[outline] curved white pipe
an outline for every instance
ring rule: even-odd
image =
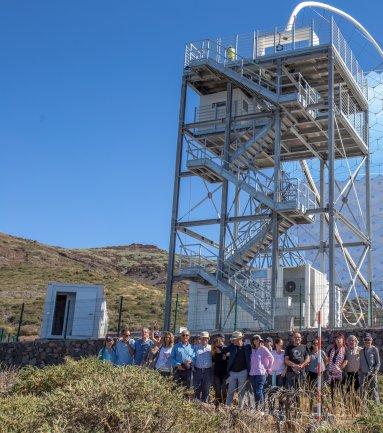
[[[296,6],[291,14],[286,26],[286,31],[290,31],[294,23],[299,12],[303,9],[307,7],[316,7],[328,10],[343,17],[352,23],[358,28],[377,50],[381,57],[383,58],[383,51],[378,43],[365,28],[364,26],[351,16],[345,12],[339,9],[324,3],[315,1],[305,1],[300,3]]]

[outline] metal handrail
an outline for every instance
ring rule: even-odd
[[[251,72],[245,65],[252,62],[269,54],[281,51],[293,51],[305,47],[309,47],[332,44],[350,72],[353,78],[363,93],[367,98],[367,81],[364,73],[360,65],[334,20],[332,19],[330,23],[322,23],[319,29],[314,28],[314,22],[307,26],[296,27],[294,24],[290,30],[286,30],[284,27],[276,27],[271,31],[266,32],[257,30],[251,33],[231,36],[214,40],[208,39],[187,43],[185,49],[185,59],[184,66],[188,67],[192,61],[209,58],[225,65],[232,66],[236,64],[246,73],[247,71]],[[226,53],[228,48],[234,48],[234,59],[228,59]],[[264,75],[262,80],[265,84],[275,88],[275,83],[270,82]],[[273,39],[271,46],[262,46],[266,38]],[[302,32],[308,37],[298,39]],[[320,32],[320,41],[315,31]],[[256,79],[260,79],[259,73]]]
[[[210,273],[216,273],[216,278],[223,278],[236,289],[238,293],[254,304],[258,304],[266,313],[271,314],[271,292],[268,284],[258,282],[252,279],[251,275],[244,270],[224,262],[223,266],[219,267],[219,257],[210,250],[204,244],[181,244],[179,257],[181,266],[179,270],[183,269],[182,263],[187,263],[191,267],[200,267],[206,270]],[[204,251],[208,252],[207,256],[203,254]]]
[[[243,181],[259,192],[270,198],[274,196],[274,178],[268,176],[263,172],[250,167],[245,167],[238,161],[225,160],[223,155],[219,156],[213,154],[204,146],[189,141],[187,149],[187,161],[206,159],[212,161],[221,167],[227,165],[232,172],[237,173],[243,176]],[[292,203],[304,207],[304,211],[311,209],[316,209],[318,205],[314,193],[305,182],[297,178],[292,178],[284,172],[280,181],[279,190],[277,194],[280,203]]]

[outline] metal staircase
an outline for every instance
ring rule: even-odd
[[[261,227],[258,222],[252,223],[248,230],[244,232],[233,242],[226,248],[226,260],[231,264],[241,267],[248,265],[254,257],[267,251],[271,244],[273,239],[272,232],[272,223],[269,221],[262,223]],[[279,225],[279,234],[281,235],[285,233],[294,223],[287,219],[282,219]]]
[[[239,306],[247,312],[265,328],[273,327],[272,306],[270,285],[255,281],[251,271],[251,261],[258,255],[268,253],[273,240],[271,214],[277,211],[279,221],[278,228],[280,236],[295,224],[309,224],[314,220],[310,211],[317,207],[316,197],[313,191],[300,180],[282,174],[276,192],[274,179],[256,166],[263,157],[262,167],[272,167],[275,135],[274,110],[283,106],[305,111],[308,106],[318,102],[318,96],[299,73],[298,77],[290,76],[287,84],[278,87],[274,76],[254,62],[246,62],[242,59],[229,60],[220,54],[221,46],[208,44],[198,49],[192,46],[187,54],[189,72],[199,77],[215,75],[225,83],[229,81],[235,86],[259,99],[262,107],[258,112],[248,113],[234,112],[230,135],[240,135],[240,140],[234,140],[230,137],[230,148],[228,157],[223,157],[222,135],[225,131],[226,110],[205,111],[201,108],[193,123],[185,126],[188,137],[187,157],[186,164],[188,171],[210,183],[219,183],[227,181],[250,196],[269,217],[264,220],[252,221],[242,226],[238,237],[225,248],[223,263],[219,263],[219,256],[202,245],[185,245],[181,242],[180,264],[176,278],[198,281],[216,288],[231,301],[236,300]],[[292,119],[282,114],[280,127],[282,133],[287,133],[292,126]]]
[[[269,177],[262,172],[251,167],[245,167],[237,162],[233,162],[231,158],[227,161],[210,153],[207,149],[189,142],[188,152],[187,168],[192,172],[210,182],[221,182],[225,179],[232,183],[271,210],[282,213],[286,217],[298,224],[312,222],[312,218],[306,213],[310,210],[315,209],[317,205],[314,192],[305,184],[298,179],[283,176],[280,182],[279,191],[279,201],[274,201],[273,178]]]
[[[179,265],[177,275],[177,279],[184,279],[201,281],[215,287],[232,301],[237,301],[238,305],[266,328],[272,328],[271,299],[269,285],[260,283],[254,280],[249,273],[239,267],[225,264],[224,269],[219,269],[218,264],[218,256],[213,252],[201,244],[195,244],[191,245],[182,245],[181,252],[179,258]]]

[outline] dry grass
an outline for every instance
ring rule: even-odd
[[[285,405],[282,421],[278,416],[262,415],[249,409],[241,410],[196,403],[190,398],[190,394],[177,387],[169,380],[163,378],[153,371],[136,367],[116,368],[106,363],[101,363],[92,357],[76,362],[69,359],[64,365],[47,367],[43,369],[25,368],[18,372],[10,371],[3,375],[2,396],[0,393],[0,433],[24,433],[28,432],[45,433],[166,433],[307,433],[315,430],[321,433],[382,433],[383,411],[381,405],[370,405],[351,394],[347,396],[347,402],[338,396],[334,405],[325,406],[323,421],[320,425],[310,412],[310,393],[299,391],[299,405],[295,405],[297,395],[290,392],[280,393]],[[325,390],[324,401],[330,401],[329,392]]]

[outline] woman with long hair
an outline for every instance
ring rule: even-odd
[[[266,383],[267,375],[271,373],[271,369],[274,359],[269,349],[264,346],[264,341],[260,335],[254,335],[251,340],[251,347],[250,370],[249,374],[254,394],[255,408],[263,412],[264,408],[264,387]]]
[[[154,336],[157,338],[157,343],[151,350],[152,358],[150,362],[150,366],[158,371],[161,375],[166,377],[170,377],[172,373],[172,366],[171,355],[172,349],[174,345],[174,337],[172,333],[167,331],[163,333],[162,338],[159,339],[158,336]]]
[[[346,350],[345,343],[345,339],[343,334],[339,333],[336,337],[334,346],[330,351],[329,355],[329,359],[328,370],[331,393],[331,399],[334,404],[334,396],[336,390],[341,390],[342,384],[344,363],[345,359]]]
[[[226,384],[228,363],[227,356],[225,352],[224,337],[219,336],[214,339],[211,346],[213,365],[213,385],[215,393],[215,401],[216,405],[220,404],[224,404],[226,400],[227,391]]]
[[[114,340],[111,336],[107,335],[104,340],[103,345],[98,354],[98,359],[107,362],[114,364],[116,357],[115,344]]]

